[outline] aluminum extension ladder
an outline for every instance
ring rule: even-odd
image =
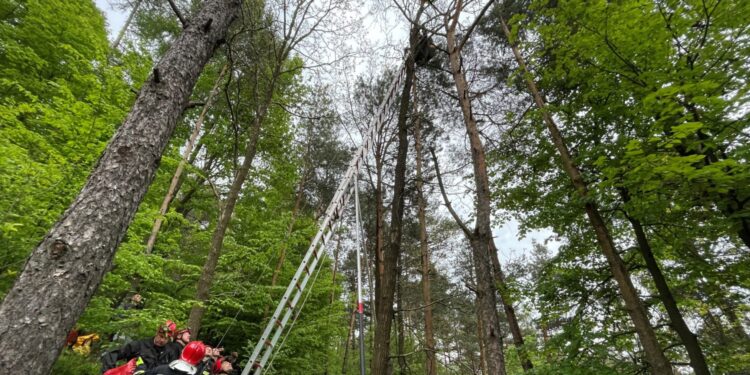
[[[334,230],[334,226],[341,216],[355,188],[358,173],[378,134],[382,132],[388,109],[392,106],[405,75],[405,66],[403,63],[397,74],[392,81],[385,101],[380,104],[377,115],[373,119],[361,146],[354,154],[343,178],[322,219],[319,230],[312,241],[301,263],[257,343],[250,358],[241,374],[248,375],[253,371],[254,375],[261,375],[263,370],[288,322],[292,316],[307,284],[317,265]]]

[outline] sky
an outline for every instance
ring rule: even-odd
[[[99,9],[103,11],[107,22],[107,26],[109,35],[112,41],[122,27],[123,26],[127,16],[124,12],[119,11],[113,8],[108,0],[95,0],[96,5]]]
[[[518,238],[518,221],[511,219],[503,224],[494,226],[493,230],[501,262],[506,263],[511,260],[520,258],[526,251],[531,250],[533,242],[545,243],[555,253],[560,244],[555,241],[547,241],[555,235],[551,230],[533,231],[522,238]],[[406,25],[399,25],[398,21],[390,17],[384,17],[374,14],[365,7],[360,7],[359,10],[366,42],[375,45],[400,45],[406,36]],[[110,40],[113,40],[124,24],[127,14],[113,7],[110,0],[95,0],[97,7],[105,13]],[[452,195],[452,199],[458,198],[454,204],[458,212],[464,217],[469,217],[469,213],[473,211],[473,201],[469,194],[457,193]],[[354,75],[359,74],[365,69],[362,62],[354,62],[355,66],[348,67],[355,70]],[[448,217],[447,210],[443,209],[443,214]],[[354,44],[360,43],[355,40]],[[384,55],[388,55],[387,51]]]

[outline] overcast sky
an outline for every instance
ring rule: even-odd
[[[501,226],[496,226],[493,230],[500,253],[501,262],[505,263],[510,259],[518,258],[532,247],[532,240],[543,243],[554,234],[549,230],[537,231],[530,233],[524,238],[518,238],[518,224],[514,219]],[[370,14],[366,7],[362,7],[363,17],[363,27],[367,29],[363,34],[374,44],[395,45],[405,38],[405,25],[401,25],[394,19],[385,19],[381,16]],[[95,0],[96,4],[105,14],[110,40],[113,40],[124,24],[127,15],[112,6],[110,0]],[[453,197],[464,197],[464,199],[458,199],[454,204],[459,212],[465,217],[469,217],[468,213],[472,211],[473,200],[469,194],[457,194]],[[556,251],[559,245],[554,241],[547,244],[551,250]],[[394,35],[386,35],[389,30]]]

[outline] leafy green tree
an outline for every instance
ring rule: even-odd
[[[107,42],[103,20],[97,9],[87,2],[47,1],[15,1],[5,0],[0,3],[0,37],[3,47],[0,57],[2,96],[0,100],[0,150],[0,190],[4,199],[0,200],[0,265],[0,295],[4,295],[17,275],[32,246],[40,240],[46,229],[56,220],[78,191],[109,138],[126,113],[124,109],[128,107],[133,98],[123,77],[132,71],[134,59],[118,67],[109,67],[106,62]]]

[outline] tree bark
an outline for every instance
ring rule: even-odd
[[[493,249],[490,216],[490,196],[486,162],[484,150],[480,137],[469,96],[468,84],[462,69],[460,51],[456,36],[456,27],[463,3],[459,1],[456,6],[456,10],[452,18],[447,20],[446,27],[449,61],[466,129],[469,139],[476,192],[476,215],[475,228],[468,236],[470,241],[476,276],[476,300],[480,326],[480,339],[484,345],[486,367],[489,374],[497,374],[504,375],[506,371],[499,320],[496,308],[497,304],[493,275],[492,259],[491,253]]]
[[[508,293],[508,289],[504,274],[498,256],[498,252],[493,239],[491,246],[492,251],[491,258],[493,265],[495,281],[509,326],[514,343],[519,356],[519,360],[524,371],[528,372],[533,369],[533,365],[528,355],[523,337],[513,304],[513,300]]]
[[[685,322],[667,282],[654,255],[644,229],[641,224],[640,221],[626,213],[626,217],[631,224],[635,234],[639,249],[644,260],[647,268],[653,279],[661,300],[671,321],[671,325],[684,344],[689,357],[691,366],[697,375],[709,375],[710,373],[706,360],[696,335],[691,331]],[[624,189],[620,189],[620,194],[624,202],[628,203],[630,199],[628,192]]]
[[[224,39],[229,26],[238,12],[241,2],[234,0],[214,0],[205,2],[202,8],[156,66],[151,77],[144,85],[130,113],[114,135],[84,187],[68,209],[31,254],[18,278],[0,306],[0,368],[9,373],[26,374],[48,374],[64,344],[67,333],[74,325],[98,287],[105,273],[109,269],[116,250],[153,178],[163,152],[203,67]]]
[[[396,164],[394,174],[394,190],[391,208],[391,219],[388,245],[383,255],[381,281],[376,284],[376,291],[378,303],[375,310],[375,318],[376,322],[374,340],[373,339],[374,348],[371,366],[372,375],[386,375],[389,367],[390,340],[396,279],[398,277],[397,270],[397,264],[401,250],[403,211],[404,213],[406,159],[408,148],[407,134],[411,88],[415,72],[415,62],[411,52],[407,57],[405,64],[406,71],[402,90],[398,118],[398,143]],[[410,32],[410,51],[416,46],[418,35],[418,29],[413,25]]]
[[[245,150],[243,162],[237,172],[220,213],[219,221],[212,235],[211,246],[197,286],[196,299],[198,303],[193,305],[190,312],[188,324],[196,338],[201,328],[201,321],[206,309],[204,305],[208,300],[210,289],[222,249],[224,239],[243,185],[247,177],[257,150],[257,146],[261,130],[261,125],[266,113],[270,100],[263,107],[261,113],[255,118]]]
[[[272,101],[273,96],[276,86],[276,82],[281,70],[281,65],[286,58],[285,54],[276,60],[270,82],[255,115],[243,156],[243,161],[236,173],[228,194],[220,213],[220,217],[212,235],[211,246],[197,286],[196,299],[197,303],[191,307],[188,324],[196,338],[200,330],[202,318],[205,312],[205,304],[208,300],[210,289],[222,249],[224,239],[243,185],[248,175],[257,151],[258,141],[260,137],[262,124],[265,119]]]
[[[402,279],[401,277],[403,270],[401,261],[399,260],[397,268],[398,268],[397,277],[397,287],[396,294],[397,298],[396,305],[398,306],[397,321],[397,355],[399,367],[399,374],[407,374],[408,367],[405,355],[405,330],[404,326],[405,322],[402,289]]]
[[[344,354],[342,362],[342,375],[346,375],[348,366],[348,361],[349,345],[353,338],[354,326],[355,318],[356,314],[356,310],[352,310],[349,326],[349,330],[347,338],[345,343]]]
[[[585,211],[595,232],[598,243],[608,262],[614,277],[619,287],[627,311],[630,316],[645,353],[646,359],[650,366],[653,374],[669,375],[673,373],[671,364],[664,354],[649,321],[646,310],[630,278],[628,270],[616,249],[606,224],[599,211],[598,207],[588,196],[588,187],[579,169],[575,164],[563,137],[559,129],[547,109],[544,101],[515,43],[511,42],[511,47],[517,62],[525,77],[527,86],[537,106],[541,111],[552,140],[560,155],[564,171],[568,174],[576,191],[585,201]],[[509,41],[514,40],[503,18],[501,16],[501,23],[504,34]]]
[[[414,127],[414,131],[416,158],[416,184],[418,204],[419,237],[420,243],[421,275],[422,294],[424,306],[423,312],[424,316],[425,358],[425,375],[437,375],[437,362],[435,354],[435,340],[433,330],[432,301],[431,297],[430,274],[431,265],[427,231],[426,226],[426,201],[424,195],[424,185],[422,169],[422,161],[423,157],[421,131],[422,122],[418,107],[417,85],[415,83],[413,99],[415,117]]]
[[[230,64],[225,64],[219,75],[197,120],[191,136],[185,146],[182,155],[182,157],[174,174],[167,192],[160,207],[158,215],[153,225],[151,233],[147,241],[145,252],[151,254],[165,215],[176,192],[182,174],[201,130],[207,112],[213,103],[214,99],[218,92],[219,86]]]

